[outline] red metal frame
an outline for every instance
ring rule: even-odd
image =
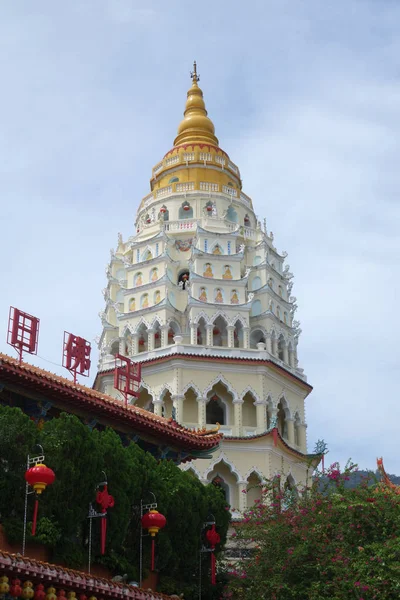
[[[63,358],[62,365],[74,376],[74,383],[76,383],[77,378],[77,374],[85,377],[89,377],[91,362],[90,358],[91,350],[91,344],[83,338],[70,333],[71,332],[64,331],[63,348]]]
[[[137,398],[139,395],[139,391],[141,380],[141,363],[135,363],[128,358],[120,354],[116,354],[115,358],[114,387],[123,394],[126,406],[128,401],[128,396],[133,396]],[[119,360],[122,364],[118,364]]]
[[[17,350],[20,364],[22,360],[22,355],[24,351],[30,354],[37,355],[38,344],[39,326],[40,322],[39,318],[35,317],[12,306],[10,306],[7,337],[7,343],[12,346]]]

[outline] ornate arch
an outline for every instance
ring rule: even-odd
[[[224,463],[237,478],[237,482],[244,481],[240,473],[234,465],[228,458],[224,452],[221,452],[219,456],[212,461],[209,466],[204,473],[203,478],[208,480],[208,476],[219,463]]]
[[[150,328],[150,326],[147,320],[143,317],[139,321],[134,328],[133,333],[138,333],[140,328],[142,324],[148,329]]]
[[[278,396],[276,401],[274,402],[276,409],[281,401],[283,401],[282,406],[285,412],[286,418],[292,418],[292,413],[290,408],[290,404],[286,396],[284,391],[282,391]]]
[[[243,400],[245,395],[250,392],[252,396],[253,396],[256,403],[261,403],[261,400],[259,396],[255,391],[249,384],[241,393],[240,395],[240,399]]]
[[[249,326],[249,325],[243,317],[239,314],[238,314],[232,318],[231,319],[231,324],[234,325],[235,325],[237,321],[240,321],[242,325],[243,328],[248,328]]]
[[[182,393],[183,395],[191,388],[196,393],[198,398],[203,396],[199,388],[193,383],[195,382],[190,382],[182,389]]]
[[[230,319],[228,317],[224,311],[218,310],[215,314],[211,316],[209,322],[213,324],[214,324],[217,318],[220,317],[224,319],[227,325],[231,325]]]
[[[161,328],[164,324],[158,315],[156,315],[153,319],[150,325],[150,328],[153,328],[158,321],[158,323],[160,327]]]
[[[141,262],[145,261],[144,260],[144,256],[148,253],[146,252],[150,252],[152,256],[152,258],[154,258],[153,253],[152,247],[147,244],[146,246],[141,253]]]
[[[146,389],[151,397],[153,402],[154,400],[155,395],[153,389],[146,383],[145,383],[143,379],[142,379],[140,383],[139,391],[140,393],[140,388]]]
[[[204,311],[200,311],[194,318],[192,322],[194,324],[198,325],[200,318],[203,318],[208,325],[209,321],[209,317]]]
[[[122,331],[121,336],[123,338],[128,334],[132,335],[134,333],[134,329],[132,325],[129,323],[125,325]]]
[[[211,391],[215,384],[221,383],[226,387],[232,396],[233,397],[233,401],[237,401],[238,397],[236,392],[230,382],[220,373],[203,391],[203,397],[206,397],[209,392],[211,392]]]
[[[203,479],[203,478],[199,471],[196,467],[193,462],[189,463],[183,464],[182,471],[187,472],[191,470],[196,476],[199,480]]]
[[[181,327],[178,321],[173,317],[169,317],[166,322],[166,324],[169,326],[167,327],[171,327],[171,323],[174,323],[176,326],[178,330],[178,333],[182,332],[181,331]],[[161,322],[160,325],[161,327]]]
[[[266,339],[267,333],[267,331],[265,327],[261,325],[259,326],[254,325],[256,326],[252,326],[250,330],[250,337],[252,333],[256,331],[261,331]]]
[[[259,478],[261,483],[265,483],[267,479],[266,480],[265,474],[264,474],[255,466],[251,466],[253,467],[250,467],[244,476],[244,478],[247,482],[247,480],[254,472]]]
[[[170,385],[166,383],[164,383],[161,388],[159,392],[159,396],[160,400],[161,398],[165,393],[167,391],[169,391],[172,397],[173,394],[174,396],[174,392]]]

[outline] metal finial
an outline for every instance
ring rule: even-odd
[[[196,61],[194,61],[193,66],[193,71],[191,71],[190,75],[192,79],[193,83],[197,83],[200,79],[200,77],[197,73],[197,66]]]

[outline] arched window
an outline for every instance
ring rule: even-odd
[[[278,408],[277,414],[278,424],[278,429],[281,436],[285,439],[287,438],[287,420],[288,412],[287,405],[286,401],[282,398],[279,403],[277,408]]]
[[[174,336],[179,333],[179,328],[178,324],[174,321],[170,321],[169,326],[167,337],[168,337],[168,342],[166,342],[170,345],[174,343]]]
[[[243,426],[256,427],[257,425],[257,419],[256,412],[255,399],[251,393],[247,392],[243,398],[242,411],[242,422]]]
[[[279,306],[277,306],[276,311],[276,316],[277,316],[280,321],[281,319],[281,310]]]
[[[199,300],[205,302],[207,302],[207,290],[205,287],[201,287],[199,293]]]
[[[301,422],[298,413],[296,413],[294,420],[294,441],[296,446],[299,446],[300,444],[300,433],[299,431]]]
[[[259,300],[254,300],[251,307],[251,316],[257,316],[261,314],[261,301]]]
[[[272,277],[271,276],[268,280],[268,284],[271,289],[274,290],[274,281]]]
[[[211,263],[205,263],[204,267],[203,276],[205,277],[212,278],[214,277],[213,270]]]
[[[215,289],[214,298],[214,302],[217,303],[224,303],[224,293],[221,288],[217,288]]]
[[[197,344],[200,345],[206,345],[207,341],[206,324],[206,323],[203,317],[201,317],[198,322],[197,329]]]
[[[260,288],[261,288],[262,284],[261,282],[261,278],[257,276],[253,278],[252,283],[252,290],[256,290]]]
[[[148,348],[148,337],[147,328],[143,322],[139,327],[138,332],[138,349],[139,353],[144,352],[146,352]]]
[[[149,277],[149,281],[153,282],[157,280],[158,278],[158,270],[155,266],[150,272]]]
[[[217,255],[222,255],[223,253],[221,246],[218,243],[213,247],[212,254]]]
[[[281,298],[283,298],[283,290],[281,285],[279,285],[278,288],[278,293]]]
[[[226,214],[226,219],[232,222],[237,223],[238,221],[238,215],[234,208],[231,206],[229,206],[229,207]]]
[[[171,183],[175,183],[179,182],[179,178],[177,177],[171,177],[169,181],[170,185]]]
[[[250,338],[250,348],[257,349],[257,344],[260,343],[264,343],[265,345],[265,337],[263,331],[259,329],[255,329],[251,331]]]
[[[134,312],[136,309],[136,303],[135,298],[130,298],[129,301],[129,312]]]
[[[154,293],[153,303],[156,305],[157,304],[161,302],[161,295],[160,290],[156,290]]]
[[[210,398],[207,404],[206,409],[206,424],[214,424],[218,423],[221,425],[225,425],[225,412],[226,408],[224,404],[220,398],[215,394]]]
[[[169,219],[169,212],[166,206],[164,204],[160,209],[159,215],[164,221],[168,221]]]
[[[114,356],[119,353],[119,340],[117,340],[113,342],[110,349],[110,354],[114,355]]]
[[[284,322],[287,326],[289,324],[288,321],[288,313],[286,312],[284,312]]]
[[[189,202],[184,202],[179,209],[179,219],[186,219],[193,218],[193,209],[190,204]]]
[[[226,279],[231,280],[232,278],[232,269],[230,265],[225,265],[224,268],[224,272],[222,276],[223,279]]]
[[[227,322],[222,316],[218,316],[213,325],[213,346],[227,347]]]
[[[142,259],[143,261],[147,261],[152,259],[153,257],[152,253],[150,249],[147,249],[144,253]]]
[[[238,320],[234,325],[235,329],[234,330],[234,347],[237,348],[243,348],[244,344],[244,339],[243,326],[240,320]]]
[[[217,474],[212,480],[212,484],[220,490],[224,497],[226,502],[229,503],[230,499],[229,492],[229,487],[222,477]]]
[[[161,330],[159,322],[157,321],[154,326],[154,348],[156,348],[156,349],[161,347]]]
[[[239,304],[239,298],[238,293],[236,289],[233,289],[231,292],[231,298],[230,300],[231,304]]]

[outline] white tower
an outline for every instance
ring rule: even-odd
[[[100,358],[96,388],[118,397],[113,385],[114,354],[120,353],[142,363],[143,382],[138,405],[156,414],[172,418],[190,428],[215,428],[218,422],[225,439],[213,457],[186,464],[204,482],[214,481],[223,488],[233,509],[243,512],[259,493],[253,485],[280,472],[283,482],[306,482],[310,465],[319,461],[306,450],[305,399],[311,390],[297,357],[299,323],[295,321],[296,299],[291,294],[293,276],[288,265],[284,266],[286,254],[275,249],[273,235],[257,220],[250,198],[243,193],[239,169],[219,146],[213,124],[207,115],[195,65],[183,119],[173,146],[152,170],[151,193],[141,201],[137,214],[134,235],[124,242],[120,236],[107,269],[108,286],[104,291],[106,306],[101,315],[103,330],[99,344]]]

